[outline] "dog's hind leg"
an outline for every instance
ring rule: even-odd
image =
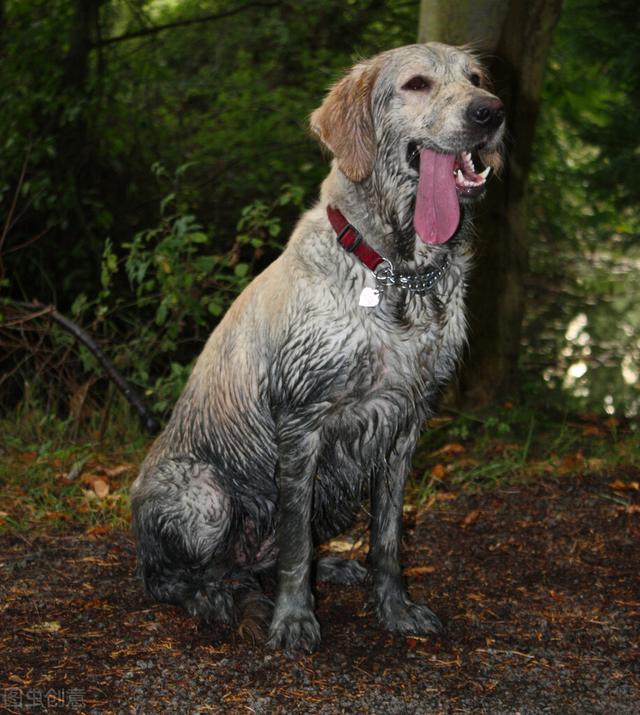
[[[153,467],[153,472],[140,478],[132,490],[132,504],[133,526],[137,540],[139,570],[148,592],[158,600],[181,605],[195,618],[205,621],[233,622],[235,618],[233,591],[243,587],[242,576],[229,577],[232,566],[229,550],[229,535],[234,523],[233,505],[211,465],[189,458],[163,459]]]

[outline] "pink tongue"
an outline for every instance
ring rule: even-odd
[[[428,244],[441,244],[450,239],[457,229],[460,219],[460,211],[453,171],[454,169],[455,155],[437,153],[427,149],[420,149],[420,170],[414,217],[414,226],[422,241]]]

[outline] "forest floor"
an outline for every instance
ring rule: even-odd
[[[640,492],[636,488],[640,472],[631,466],[616,475],[573,475],[524,484],[496,487],[479,494],[443,492],[421,508],[407,509],[403,558],[413,598],[430,603],[448,625],[448,638],[403,637],[383,632],[365,607],[366,589],[319,584],[316,603],[324,639],[317,653],[293,659],[240,641],[232,628],[199,627],[177,608],[151,602],[136,579],[134,545],[129,531],[107,527],[32,535],[13,532],[0,535],[0,557],[2,625],[0,635],[0,701],[6,712],[151,713],[476,713],[533,715],[539,713],[637,714],[640,701]],[[360,529],[332,544],[332,549],[360,557],[367,548]],[[621,484],[629,487],[620,500]]]

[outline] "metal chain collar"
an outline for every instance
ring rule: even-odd
[[[377,287],[380,292],[389,287],[397,287],[419,295],[423,295],[433,288],[440,279],[444,276],[449,266],[449,261],[445,258],[439,266],[421,272],[411,273],[402,273],[396,272],[391,261],[385,258],[381,264],[374,272]]]

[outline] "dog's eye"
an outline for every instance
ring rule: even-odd
[[[474,73],[469,76],[469,80],[474,86],[479,87],[481,83],[481,79],[479,74],[475,73]]]
[[[425,91],[430,89],[432,85],[431,81],[427,78],[423,76],[415,76],[407,81],[402,88],[406,90],[417,91]]]

